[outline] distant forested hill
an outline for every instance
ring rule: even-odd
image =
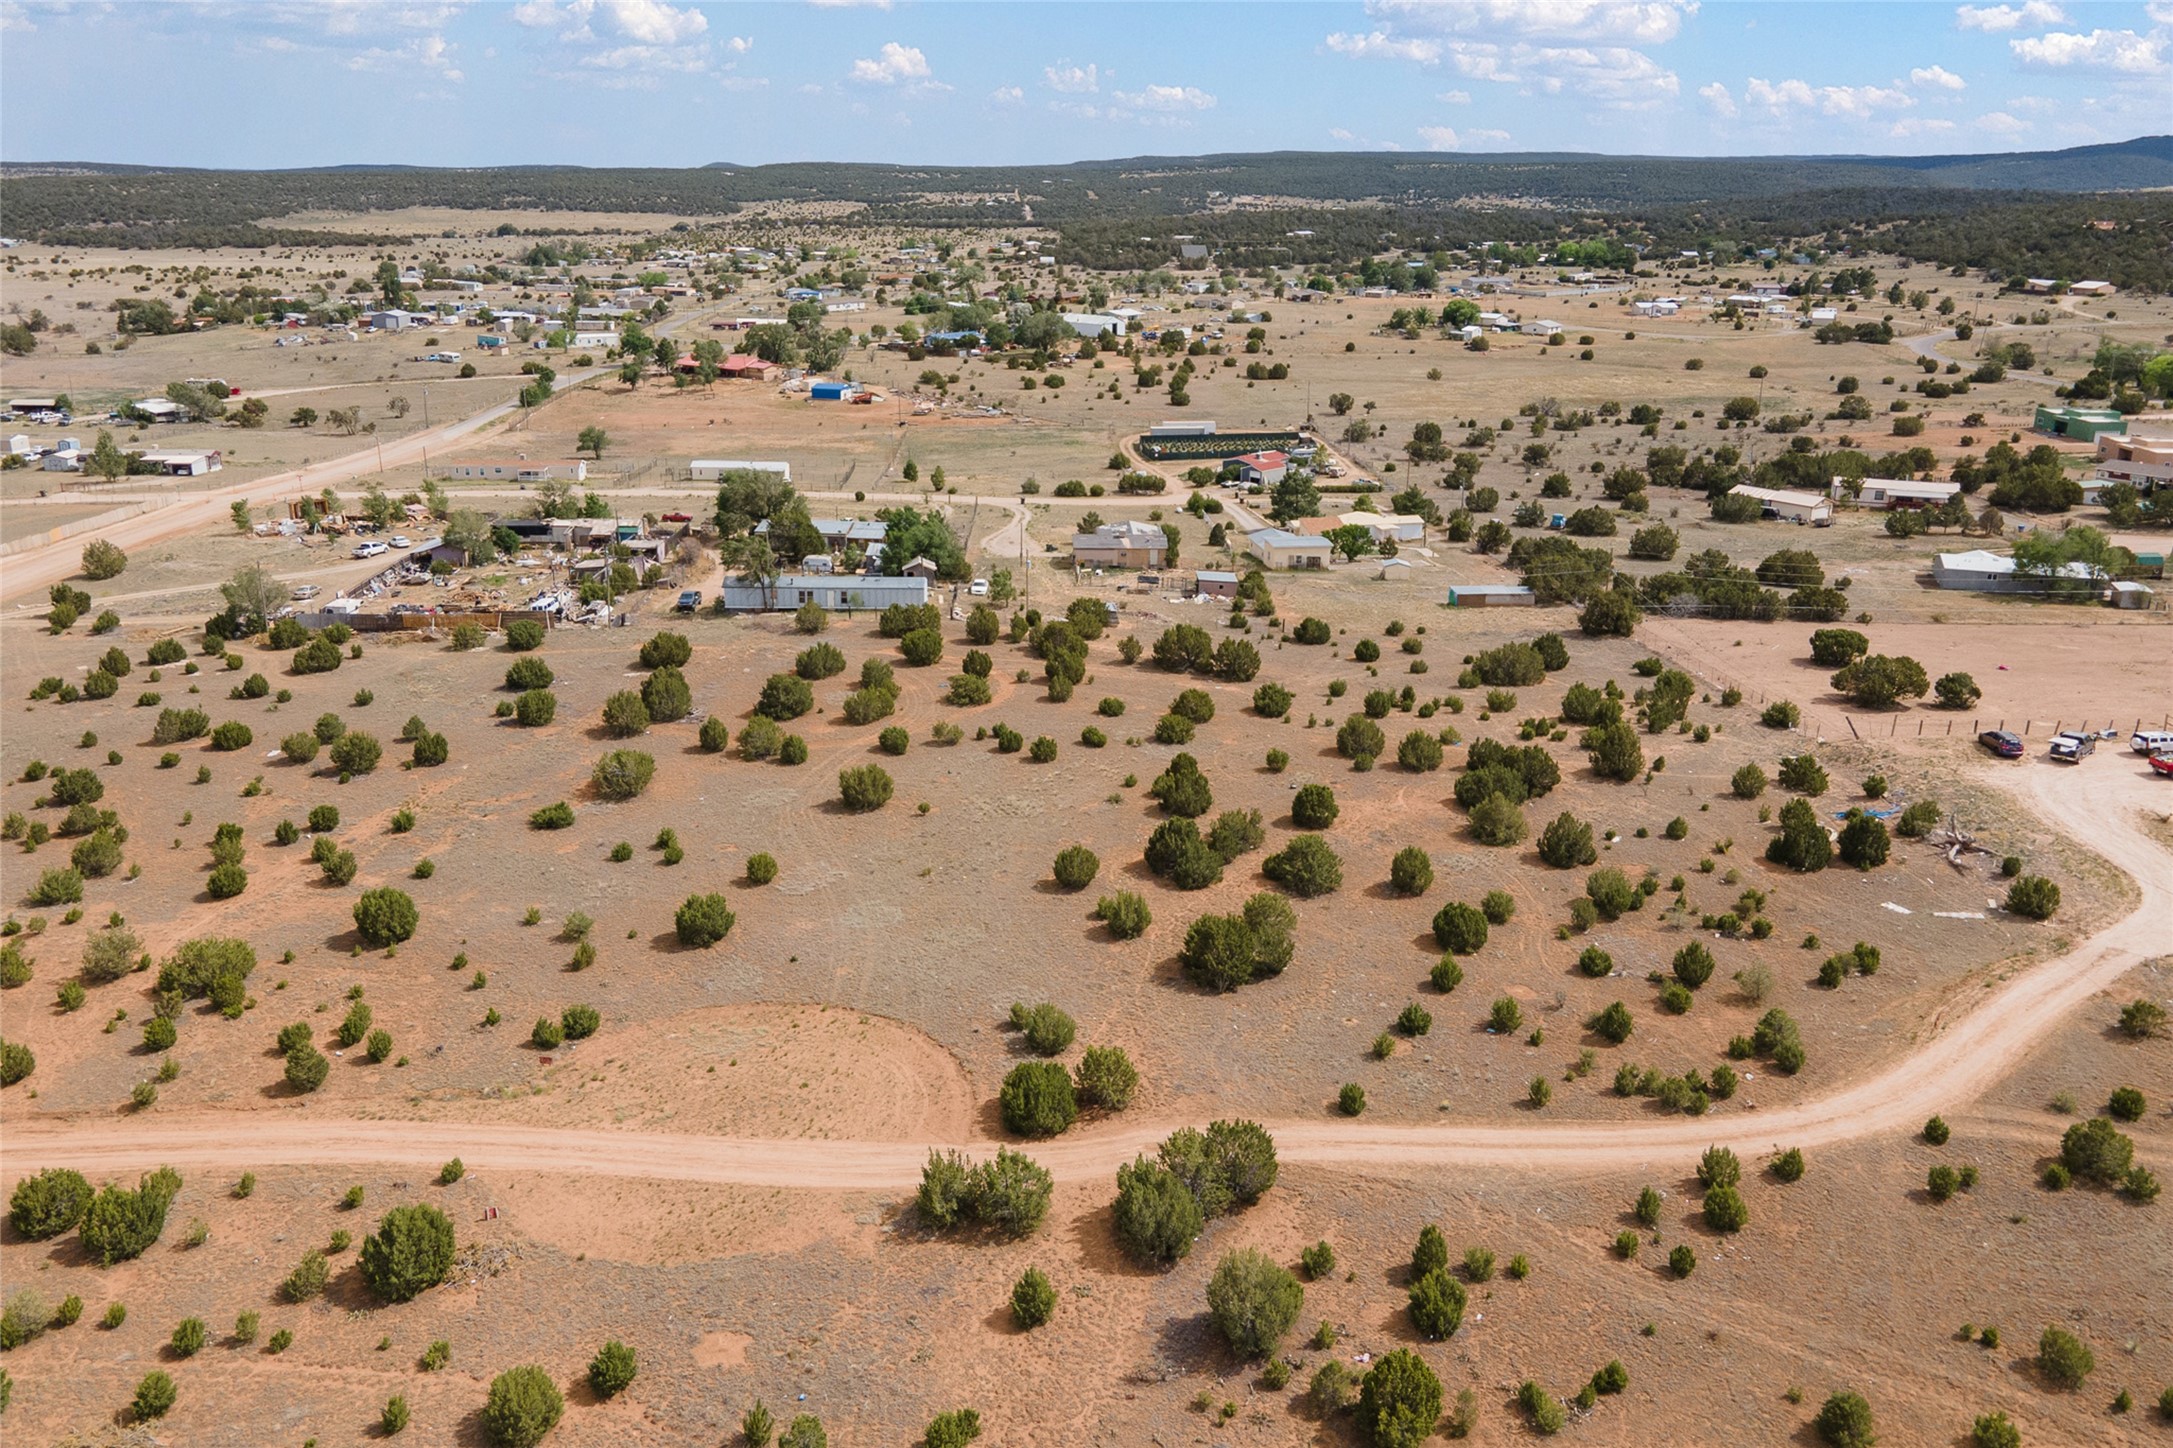
[[[2132,285],[2168,285],[2166,222],[2173,217],[2173,180],[2173,136],[2053,152],[1919,157],[1681,158],[1546,154],[1273,153],[1133,158],[1045,166],[945,167],[824,163],[672,169],[343,167],[266,173],[40,163],[6,165],[8,230],[39,242],[136,246],[282,245],[345,239],[279,224],[297,213],[433,208],[660,213],[701,220],[761,201],[852,201],[868,207],[868,220],[935,227],[1024,221],[1058,229],[1087,265],[1154,265],[1168,259],[1164,236],[1185,229],[1239,251],[1293,261],[1287,231],[1333,232],[1342,252],[1353,226],[1389,220],[1397,235],[1446,245],[1478,238],[1536,241],[1563,234],[1635,232],[1664,245],[1882,231],[1963,265],[2047,255],[2020,232],[2026,223],[2044,229],[2073,276],[2087,271]],[[2117,230],[2090,229],[2091,219],[2118,220]],[[1308,250],[1330,255],[1326,237]]]

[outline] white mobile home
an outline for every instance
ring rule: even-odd
[[[770,587],[740,578],[728,579],[720,590],[719,603],[726,612],[791,611],[810,601],[830,610],[881,609],[896,604],[922,605],[928,602],[929,586],[926,578],[841,575],[799,573],[780,575]]]
[[[783,461],[722,460],[695,460],[689,463],[689,477],[695,481],[716,481],[726,473],[739,472],[773,473],[788,484],[791,480],[790,463]]]

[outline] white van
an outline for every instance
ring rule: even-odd
[[[2131,748],[2140,755],[2149,756],[2173,750],[2173,730],[2138,730],[2131,737]]]

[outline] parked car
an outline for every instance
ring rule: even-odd
[[[352,555],[356,558],[363,559],[379,556],[388,551],[387,544],[381,541],[370,540],[358,543]]]
[[[976,598],[989,596],[990,591],[990,585],[988,580],[984,578],[974,578],[969,585],[969,595]]]
[[[2155,773],[2173,779],[2173,751],[2151,755],[2148,760],[2149,766]]]
[[[2094,752],[2097,740],[2093,734],[2064,732],[2054,736],[2049,745],[2049,754],[2052,759],[2062,762],[2077,763]]]
[[[291,594],[291,598],[296,601],[307,601],[317,597],[321,590],[319,586],[314,584],[303,584],[296,587]]]
[[[676,611],[690,613],[699,609],[703,600],[703,594],[697,590],[684,590],[677,596]]]
[[[2130,738],[2131,748],[2137,753],[2152,756],[2173,752],[2173,730],[2137,730]]]
[[[2009,731],[1994,729],[1983,731],[1978,737],[1978,743],[1992,753],[2003,758],[2021,758],[2025,751],[2021,739]]]
[[[395,534],[388,540],[391,547],[397,549],[407,549],[413,546],[412,540],[402,534]]]

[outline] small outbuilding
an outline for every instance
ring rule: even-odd
[[[1537,602],[1533,589],[1523,585],[1497,584],[1453,584],[1448,588],[1447,603],[1452,607],[1481,607],[1532,606]]]
[[[2125,433],[2127,422],[2126,416],[2115,409],[2041,405],[2036,408],[2032,430],[2047,435],[2094,443],[2101,435]]]
[[[1196,576],[1197,595],[1227,600],[1236,598],[1239,580],[1237,573],[1227,571],[1200,570]]]

